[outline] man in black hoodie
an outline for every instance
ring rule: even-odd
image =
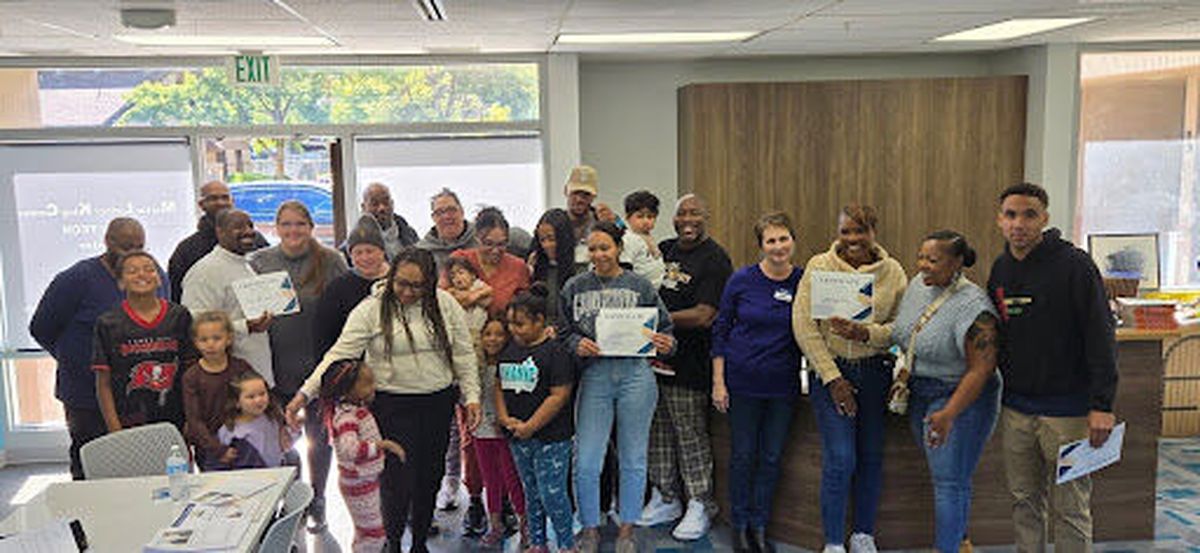
[[[1048,222],[1048,195],[1040,186],[1024,182],[1007,188],[1000,196],[999,226],[1007,242],[1006,251],[994,261],[987,287],[1003,320],[999,365],[1004,378],[1003,408],[1001,420],[1007,480],[1012,499],[1017,551],[1044,551],[1047,542],[1046,509],[1048,502],[1054,521],[1055,551],[1091,551],[1092,521],[1090,510],[1091,481],[1087,476],[1061,485],[1053,485],[1058,449],[1066,443],[1088,437],[1093,447],[1105,443],[1114,425],[1113,404],[1117,384],[1115,330],[1099,272],[1088,254],[1062,239],[1059,229],[1044,230]]]
[[[182,281],[189,270],[197,261],[211,252],[218,242],[214,222],[216,213],[234,207],[229,187],[221,181],[209,181],[200,188],[201,198],[198,203],[204,214],[198,223],[196,232],[182,241],[176,248],[168,262],[168,273],[171,286],[171,300],[179,304],[182,294]],[[269,245],[265,238],[255,230],[254,250],[262,249]]]

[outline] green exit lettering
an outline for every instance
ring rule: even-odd
[[[234,80],[236,84],[267,84],[272,82],[272,65],[270,56],[262,55],[237,55],[234,59]]]

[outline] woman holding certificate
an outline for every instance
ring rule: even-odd
[[[273,391],[281,402],[291,399],[318,361],[314,349],[314,329],[318,305],[327,285],[348,271],[344,256],[338,251],[320,244],[313,236],[314,222],[307,206],[296,200],[287,200],[278,207],[275,220],[275,230],[280,239],[278,245],[261,250],[250,256],[249,263],[257,274],[288,272],[300,305],[297,313],[277,317],[269,330],[275,386]],[[330,468],[332,452],[320,417],[316,415],[320,410],[316,401],[307,410],[305,433],[308,437],[308,469],[315,494],[309,513],[312,531],[319,532],[325,529],[324,504],[324,490]]]
[[[647,280],[621,268],[619,261],[624,231],[611,222],[597,222],[586,239],[592,270],[574,276],[562,288],[560,306],[567,329],[564,337],[569,347],[580,359],[582,368],[576,405],[577,439],[576,491],[583,530],[576,545],[582,553],[594,553],[598,548],[600,516],[599,480],[608,440],[615,416],[620,470],[619,502],[621,523],[616,548],[617,553],[633,553],[636,549],[633,533],[634,524],[641,516],[647,473],[647,450],[651,423],[657,400],[657,385],[647,358],[655,354],[670,354],[675,346],[669,314],[654,288]]]
[[[827,252],[812,257],[807,264],[792,307],[793,333],[817,377],[810,377],[811,400],[822,440],[822,471],[820,499],[826,553],[845,552],[845,512],[850,493],[854,496],[853,531],[849,542],[851,552],[875,552],[874,527],[882,484],[883,439],[886,398],[892,380],[893,358],[885,352],[890,347],[893,322],[907,279],[902,266],[874,241],[878,221],[874,208],[853,204],[844,207],[838,217],[838,237]],[[862,321],[867,340],[845,339],[834,330],[848,328],[850,318]]]
[[[729,490],[735,551],[765,551],[774,550],[766,540],[766,525],[769,520],[782,451],[791,423],[795,401],[800,391],[800,351],[791,335],[791,316],[793,296],[803,271],[791,262],[794,250],[793,229],[789,218],[783,211],[763,215],[753,228],[762,253],[762,261],[736,271],[725,286],[713,330],[712,355],[712,399],[715,409],[728,413],[732,439],[729,474]]]
[[[935,545],[939,552],[957,552],[966,530],[970,506],[972,477],[983,448],[991,434],[997,417],[1001,384],[996,368],[997,334],[997,314],[987,294],[962,275],[962,269],[974,265],[976,254],[961,234],[951,231],[938,231],[926,237],[917,256],[918,275],[911,280],[904,294],[895,323],[892,340],[904,349],[906,362],[897,384],[911,371],[907,384],[911,427],[918,444],[925,453],[934,485],[936,526]],[[867,328],[853,323],[843,332],[850,339],[866,339]]]

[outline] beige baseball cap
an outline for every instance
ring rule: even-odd
[[[598,194],[598,178],[596,170],[592,167],[587,165],[580,165],[573,168],[565,185],[564,190],[565,194],[569,196],[573,192],[580,191],[587,192],[594,196]]]

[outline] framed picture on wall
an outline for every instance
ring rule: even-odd
[[[1158,236],[1155,232],[1144,234],[1092,234],[1088,236],[1088,246],[1089,252],[1104,278],[1120,278],[1139,279],[1139,290],[1153,290],[1159,288],[1159,270],[1160,266]]]

